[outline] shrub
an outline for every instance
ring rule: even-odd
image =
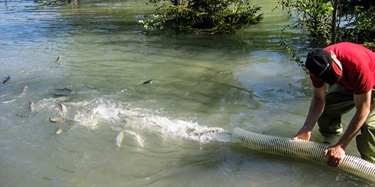
[[[144,28],[148,30],[158,29],[171,30],[178,32],[207,33],[231,33],[238,29],[245,27],[249,25],[258,23],[263,19],[262,14],[255,14],[262,8],[256,5],[251,5],[248,0],[189,0],[177,3],[165,3],[160,6],[158,2],[152,1],[151,2],[156,4],[157,10],[161,10],[162,14],[145,15],[146,20],[141,20],[140,23],[143,24]]]

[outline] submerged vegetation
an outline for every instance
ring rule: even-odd
[[[150,3],[154,4],[160,12],[159,14],[147,15],[145,16],[146,20],[141,20],[140,23],[143,24],[144,28],[151,30],[155,29],[170,30],[180,33],[232,33],[236,30],[252,24],[257,24],[263,19],[262,14],[256,14],[262,8],[256,5],[252,5],[249,0],[175,0],[171,1],[155,0],[150,0]]]

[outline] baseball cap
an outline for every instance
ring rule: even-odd
[[[306,59],[305,66],[309,71],[312,74],[316,77],[331,85],[332,85],[337,81],[338,81],[342,74],[342,73],[336,63],[332,63],[333,61],[331,54],[323,49],[314,49],[309,52]]]

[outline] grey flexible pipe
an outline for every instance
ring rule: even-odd
[[[301,140],[293,140],[290,138],[270,136],[256,133],[244,130],[240,128],[234,128],[231,138],[231,142],[252,150],[268,153],[282,155],[297,158],[305,159],[323,163],[326,163],[326,158],[324,155],[324,151],[328,146],[321,144],[309,141]],[[342,164],[340,164],[338,168],[344,171],[362,178],[375,183],[375,164],[373,164],[360,158],[350,155],[346,155],[343,160]]]

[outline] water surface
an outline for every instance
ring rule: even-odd
[[[320,186],[328,184],[336,186],[374,186],[359,178],[332,168],[307,161],[260,153],[243,149],[229,143],[226,138],[215,136],[221,132],[229,132],[236,127],[269,135],[292,137],[300,128],[306,115],[311,95],[310,83],[305,73],[294,63],[289,60],[291,56],[279,47],[279,32],[289,21],[280,10],[271,11],[278,1],[266,2],[258,1],[263,7],[264,19],[262,23],[242,30],[232,35],[167,35],[159,33],[146,33],[137,23],[145,14],[153,12],[153,7],[147,7],[143,1],[84,1],[74,5],[44,5],[28,1],[1,1],[0,17],[1,21],[0,75],[3,81],[9,74],[10,80],[0,86],[0,96],[1,186],[209,186]],[[354,142],[347,148],[347,153],[358,156]],[[313,141],[323,141],[315,128]],[[289,34],[297,39],[302,32],[294,31]],[[53,123],[50,119],[64,119],[66,120]],[[61,111],[61,104],[67,108],[67,113]],[[154,80],[148,84],[142,84],[149,80]],[[30,102],[34,103],[30,109]]]

